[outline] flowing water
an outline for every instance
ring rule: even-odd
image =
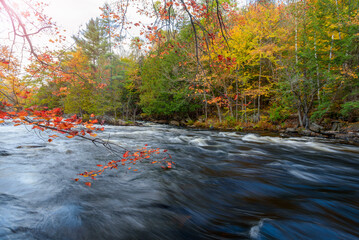
[[[77,239],[224,239],[359,239],[359,147],[311,138],[284,138],[227,132],[191,130],[159,125],[147,124],[142,127],[119,127],[109,126],[101,136],[131,149],[140,148],[146,144],[154,148],[168,149],[177,165],[173,169],[163,170],[161,166],[144,162],[136,165],[137,173],[124,167],[109,171],[93,182],[92,187],[88,187],[81,182],[74,182],[77,173],[98,168],[95,164],[103,164],[116,158],[108,151],[85,140],[60,138],[50,143],[40,135],[28,131],[23,127],[0,126],[0,239]]]

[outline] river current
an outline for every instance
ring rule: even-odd
[[[176,164],[172,169],[163,169],[160,165],[143,162],[136,165],[139,171],[134,172],[125,167],[108,171],[89,186],[73,180],[83,171],[96,169],[96,164],[102,164],[118,158],[104,148],[84,140],[61,137],[49,143],[44,133],[29,132],[22,126],[14,127],[7,125],[0,126],[0,240],[30,240],[57,239],[61,240],[138,239],[323,239],[359,239],[359,147],[316,138],[283,138],[253,134],[185,129],[147,123],[143,126],[133,127],[107,126],[101,136],[130,149],[142,148],[145,144],[153,148],[167,149]]]

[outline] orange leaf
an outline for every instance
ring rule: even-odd
[[[52,139],[48,139],[48,142],[52,142],[53,140]]]
[[[7,64],[7,66],[10,62],[4,59],[0,59],[0,62],[4,64]]]
[[[93,114],[91,114],[90,117],[93,118],[96,116]]]
[[[85,185],[89,186],[90,187],[91,187],[91,183],[89,182],[85,182]]]
[[[80,180],[78,179],[80,178],[77,178],[73,180],[77,181]]]
[[[99,164],[96,165],[99,167],[103,167],[103,165]]]
[[[73,138],[75,136],[71,135],[69,135],[65,137],[69,138]]]

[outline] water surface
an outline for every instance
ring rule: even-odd
[[[322,139],[308,138],[284,138],[225,132],[181,129],[162,125],[147,124],[142,127],[122,127],[108,126],[101,136],[130,149],[141,148],[146,144],[154,148],[168,149],[176,163],[176,168],[165,170],[158,165],[146,163],[136,164],[137,172],[130,171],[125,167],[108,172],[94,181],[91,188],[72,180],[79,172],[96,169],[96,164],[102,164],[117,158],[105,149],[83,140],[61,138],[49,143],[45,134],[39,135],[22,127],[0,126],[0,239],[167,239],[359,239],[359,147],[337,143]]]

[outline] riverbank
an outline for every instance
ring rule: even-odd
[[[147,121],[159,124],[164,124],[181,127],[196,129],[218,130],[223,131],[229,131],[251,133],[268,133],[285,138],[288,137],[296,137],[301,136],[318,137],[332,139],[337,139],[345,143],[359,145],[359,122],[353,123],[349,123],[337,121],[331,121],[330,123],[323,126],[312,123],[309,129],[298,127],[296,121],[287,121],[280,124],[273,124],[267,121],[261,121],[257,123],[242,123],[240,124],[226,120],[219,122],[213,119],[192,121],[191,119],[178,121],[176,120],[167,120],[145,119]],[[139,126],[143,125],[140,121],[127,121],[108,116],[102,116],[97,118],[100,123],[117,126]]]
[[[296,123],[289,121],[275,125],[269,122],[247,123],[236,125],[232,124],[227,121],[220,123],[213,120],[204,121],[186,122],[188,123],[177,121],[155,120],[151,122],[162,124],[167,124],[175,126],[180,126],[190,128],[214,130],[242,132],[249,133],[271,133],[278,136],[286,138],[287,137],[296,137],[301,136],[318,137],[332,139],[337,139],[346,143],[359,145],[359,122],[353,123],[349,123],[334,121],[324,126],[321,126],[314,123],[310,125],[310,129],[306,129],[301,127],[297,127]]]

